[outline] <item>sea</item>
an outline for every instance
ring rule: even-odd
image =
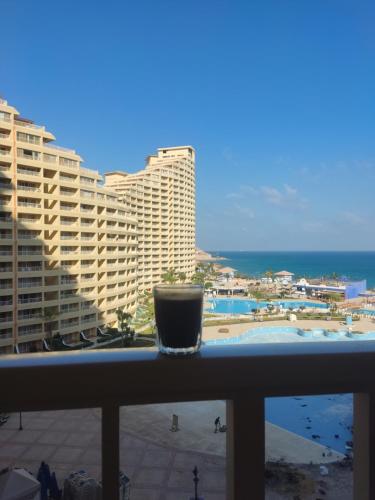
[[[352,281],[366,279],[368,288],[375,288],[375,251],[359,251],[355,252],[343,251],[316,251],[312,252],[302,251],[223,251],[214,250],[209,252],[214,256],[219,256],[227,259],[223,265],[232,267],[241,273],[253,276],[262,276],[266,271],[271,270],[275,272],[286,270],[294,273],[296,277],[307,277],[318,278],[334,274]]]

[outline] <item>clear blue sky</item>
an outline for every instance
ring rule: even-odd
[[[46,125],[56,135],[59,144],[76,148],[86,161],[86,166],[104,171],[115,169],[136,170],[144,165],[144,157],[160,146],[191,144],[197,149],[197,233],[199,246],[211,249],[267,250],[290,249],[375,249],[375,5],[373,1],[320,0],[308,1],[268,0],[256,1],[214,0],[60,1],[0,0],[2,24],[0,55],[0,93],[24,115]]]

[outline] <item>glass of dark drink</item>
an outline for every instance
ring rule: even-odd
[[[202,326],[203,294],[203,287],[199,285],[182,284],[178,285],[170,285],[165,284],[154,286],[155,315],[159,352],[170,355],[190,355],[196,353],[199,349],[201,344]]]

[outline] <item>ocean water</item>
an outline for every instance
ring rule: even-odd
[[[375,287],[375,251],[353,252],[328,252],[318,251],[314,252],[284,251],[286,252],[274,251],[262,252],[256,251],[252,252],[238,251],[220,251],[210,251],[213,255],[225,257],[227,260],[223,261],[223,265],[235,268],[238,272],[255,276],[260,276],[270,269],[275,272],[286,270],[295,273],[296,277],[313,277],[315,278],[332,275],[334,272],[340,276],[344,276],[351,280],[367,279],[367,285],[369,289]]]

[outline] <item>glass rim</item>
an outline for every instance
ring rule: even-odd
[[[179,288],[182,289],[191,289],[202,290],[204,289],[203,285],[197,284],[156,284],[158,285],[154,285],[153,290],[160,289],[164,290],[165,289],[173,289],[175,290]]]

